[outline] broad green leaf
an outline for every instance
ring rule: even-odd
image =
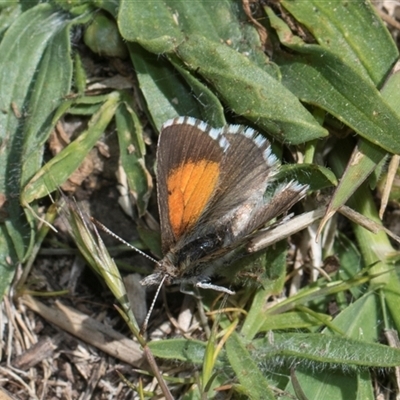
[[[295,144],[301,143],[326,136],[326,131],[316,123],[315,119],[305,110],[296,97],[271,75],[253,63],[245,56],[226,45],[211,41],[200,35],[192,35],[177,47],[177,54],[190,69],[197,72],[213,86],[225,104],[231,108],[234,112],[252,121],[258,127],[266,130],[280,141]]]
[[[339,329],[345,333],[347,337],[354,339],[361,340],[366,343],[374,343],[379,340],[380,334],[382,327],[382,322],[378,323],[381,319],[381,312],[378,300],[378,296],[373,292],[368,292],[352,303],[344,310],[337,315],[332,323]],[[323,332],[328,335],[332,335],[332,333],[327,327]]]
[[[267,360],[275,357],[284,358],[291,362],[305,360],[316,368],[318,363],[323,363],[326,368],[331,364],[331,368],[338,368],[341,364],[343,369],[354,367],[373,367],[388,368],[397,366],[400,361],[400,350],[395,348],[375,343],[368,343],[363,341],[327,335],[319,333],[291,333],[274,334],[273,338],[255,339],[252,344],[259,360],[263,359]]]
[[[0,192],[4,195],[7,202],[7,218],[5,225],[9,236],[15,247],[15,252],[20,260],[22,260],[29,235],[27,229],[27,225],[18,201],[21,175],[22,153],[21,145],[23,140],[21,128],[23,115],[25,111],[25,100],[37,67],[48,42],[54,34],[54,29],[43,30],[43,21],[55,27],[61,27],[65,22],[59,14],[55,13],[52,6],[43,4],[28,11],[19,16],[9,28],[0,44],[0,85],[1,89],[0,100],[0,128],[0,140],[4,147],[0,161]],[[10,267],[10,262],[1,264],[7,271]],[[10,250],[5,248],[0,251],[5,255],[9,254]],[[25,46],[15,44],[30,44]]]
[[[393,109],[396,112],[400,115],[400,71],[396,71],[391,75],[385,83],[381,91],[383,96]]]
[[[291,54],[281,55],[279,61],[283,77],[283,84],[303,101],[320,107],[327,111],[357,132],[360,136],[390,152],[400,153],[400,145],[396,133],[400,125],[400,121],[396,114],[383,98],[371,82],[365,79],[359,74],[345,64],[333,54],[315,45],[308,45],[301,48],[301,54],[295,55]]]
[[[188,84],[177,73],[169,61],[164,57],[149,53],[137,44],[131,43],[128,47],[132,62],[135,68],[141,90],[148,106],[148,111],[155,127],[160,130],[163,123],[170,119],[180,115],[187,115],[201,119],[206,119],[204,109],[201,102],[193,94]],[[213,111],[209,110],[210,114]],[[201,99],[201,92],[199,95]]]
[[[70,92],[72,75],[72,64],[70,50],[70,36],[72,23],[68,23],[65,27],[57,32],[50,42],[39,65],[29,100],[27,100],[27,113],[23,129],[23,159],[21,179],[21,187],[23,187],[41,167],[43,162],[44,144],[55,126],[50,117],[59,105],[63,102],[63,98]],[[33,227],[36,225],[36,221],[30,212],[26,212],[27,217]],[[33,244],[35,231],[31,236],[31,240],[30,245],[27,250],[27,256],[29,256]]]
[[[323,1],[314,0],[306,1],[299,1],[283,0],[282,5],[302,24],[310,31],[320,46],[329,50],[345,63],[361,74],[364,78],[372,80],[378,86],[386,76],[390,68],[398,57],[398,51],[388,31],[382,21],[377,15],[372,3],[355,1],[345,2],[339,0]]]
[[[221,127],[226,125],[223,106],[217,97],[208,87],[195,77],[188,71],[184,67],[181,63],[180,60],[175,57],[168,57],[174,66],[180,73],[190,87],[194,95],[196,100],[200,105],[199,111],[201,115],[200,119],[207,122],[209,124],[214,127]]]
[[[165,359],[171,359],[183,361],[201,365],[203,362],[204,355],[206,347],[205,343],[197,340],[177,339],[167,339],[169,340],[153,341],[148,343],[148,346],[152,352],[154,356],[159,357]]]
[[[128,0],[122,0],[120,7],[118,18],[121,33],[126,40],[139,43],[149,51],[156,54],[165,53],[172,53],[175,47],[184,40],[187,36],[199,34],[216,43],[224,42],[241,53],[246,55],[251,61],[278,77],[278,72],[274,65],[267,64],[258,34],[252,25],[248,23],[248,19],[239,3],[226,0],[221,0],[217,2],[176,0],[156,0],[148,4],[144,2],[132,2]]]
[[[55,11],[51,5],[47,4],[41,4],[24,13],[18,18],[8,30],[0,45],[0,71],[2,72],[0,76],[0,85],[2,89],[0,100],[0,109],[4,111],[0,115],[0,124],[4,127],[6,132],[14,132],[20,121],[12,111],[11,106],[13,101],[13,109],[18,109],[21,114],[26,111],[24,102],[37,67],[41,60],[48,43],[58,30],[61,29],[66,22],[62,14]],[[29,43],[29,46],[22,47],[15,44]],[[52,29],[43,29],[44,26],[52,27]]]
[[[269,315],[263,319],[263,323],[259,328],[258,332],[265,332],[273,330],[294,329],[317,327],[325,324],[331,321],[331,317],[325,314],[319,313],[319,318],[318,319],[308,313],[304,312],[287,312],[282,314],[274,315]]]
[[[134,2],[127,0],[122,0],[119,9],[118,22],[120,31],[123,37],[130,42],[135,42],[139,43],[148,50],[157,54],[173,51],[176,45],[184,39],[184,35],[178,25],[176,20],[177,16],[168,8],[165,1],[161,0],[153,0],[150,2]]]
[[[273,399],[275,398],[273,393],[269,387],[268,383],[264,375],[259,369],[252,356],[249,352],[237,333],[234,332],[227,341],[226,346],[226,351],[230,364],[234,371],[240,383],[240,391],[243,391],[249,399],[258,399],[262,400]]]
[[[333,399],[352,399],[356,399],[358,387],[357,386],[357,376],[355,373],[349,372],[347,367],[345,372],[342,370],[329,370],[327,366],[326,368],[328,372],[321,371],[322,367],[316,368],[311,372],[302,366],[295,367],[295,374],[299,385],[308,400]],[[285,388],[285,392],[289,392],[288,396],[284,399],[287,400],[292,399],[296,392],[291,383]],[[328,374],[329,380],[325,381]]]
[[[93,0],[92,2],[98,7],[103,9],[107,11],[108,13],[116,18],[117,17],[120,0]]]
[[[113,57],[118,57],[122,59],[127,58],[128,54],[126,46],[119,33],[117,25],[113,18],[109,18],[106,14],[98,13],[94,15],[92,20],[85,30],[84,37],[84,43],[95,53],[99,54],[100,56]]]
[[[319,44],[333,52],[346,63],[362,74],[368,73],[376,85],[381,83],[383,78],[387,75],[388,69],[398,57],[398,52],[387,30],[375,13],[371,4],[354,2],[346,4],[339,1],[322,3],[314,1],[306,2],[297,2],[283,1],[285,7],[314,34]],[[356,184],[350,178],[348,183],[343,182],[343,190],[347,197],[340,194],[340,187],[335,194],[336,206],[331,204],[331,209],[336,209],[340,204],[344,204],[347,199],[369,174],[375,166],[376,160],[383,159],[385,153],[370,144],[361,142],[359,146],[364,148],[364,152],[357,155],[358,167],[354,173],[361,176]],[[391,90],[390,87],[397,88],[392,75],[382,91],[384,97],[396,112],[400,109],[398,99],[391,99],[391,93],[398,98],[398,90]],[[366,156],[367,160],[363,160],[363,153],[369,153],[370,157]],[[371,164],[365,167],[364,163]]]
[[[8,3],[4,2],[0,6],[0,39],[1,41],[4,33],[14,21],[18,18],[21,13],[21,6],[18,1],[9,1]]]
[[[374,391],[374,387],[370,371],[361,371],[357,376],[357,395],[356,400],[375,400],[376,398]]]

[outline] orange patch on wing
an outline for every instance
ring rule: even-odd
[[[191,228],[196,223],[211,197],[213,193],[219,177],[219,163],[208,160],[200,160],[202,161],[190,162],[183,164],[173,170],[167,180],[169,217],[170,223],[176,238],[179,238],[183,233]]]

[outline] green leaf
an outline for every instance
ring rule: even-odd
[[[233,332],[226,344],[226,352],[231,366],[235,372],[241,386],[240,388],[246,395],[250,399],[261,399],[259,400],[275,399],[274,395],[270,388],[264,375],[259,369],[252,356],[249,352],[237,333]]]
[[[169,57],[171,62],[185,80],[190,87],[195,99],[199,104],[199,112],[200,116],[198,118],[208,123],[214,127],[221,127],[226,125],[223,106],[222,105],[218,98],[208,87],[186,70],[178,58],[174,57]],[[192,115],[192,111],[190,111],[190,115]]]
[[[7,2],[3,2],[0,6],[0,40],[2,40],[4,32],[9,28],[14,21],[18,18],[21,13],[21,6],[18,1],[11,1]]]
[[[282,357],[289,362],[304,360],[314,363],[324,363],[326,368],[328,363],[337,369],[341,364],[344,369],[351,367],[373,367],[388,368],[397,366],[400,361],[400,350],[383,345],[334,336],[329,336],[318,333],[313,334],[309,333],[281,333],[283,334],[274,334],[271,344],[270,338],[253,340],[254,351],[259,359],[269,359],[273,357]]]
[[[352,303],[337,315],[333,322],[336,327],[345,333],[347,337],[363,341],[366,343],[374,343],[379,340],[382,327],[382,322],[378,323],[381,319],[381,311],[377,295],[373,292],[368,292]],[[332,336],[331,332],[327,327],[323,332]]]
[[[1,249],[0,258],[0,296],[2,300],[3,296],[9,288],[10,283],[11,283],[14,276],[15,269],[17,266],[18,255],[15,253],[14,246],[13,242],[12,242],[8,232],[6,226],[0,223],[0,251]]]
[[[361,371],[357,376],[357,395],[356,400],[375,400],[376,398],[374,391],[374,387],[372,383],[372,378],[370,372],[371,371]]]
[[[93,52],[105,57],[118,57],[124,59],[127,57],[128,53],[126,46],[119,33],[117,25],[115,21],[106,15],[98,12],[86,28],[84,35],[84,42]]]
[[[381,91],[383,96],[397,114],[400,115],[400,71],[396,71],[391,75],[385,83]]]
[[[179,339],[170,339],[166,340],[154,341],[148,343],[148,346],[152,352],[154,356],[159,357],[165,359],[171,359],[183,361],[201,365],[203,362],[204,355],[206,347],[206,344],[203,342],[195,340]]]
[[[387,157],[387,152],[384,150],[361,138],[355,148],[343,174],[339,185],[334,194],[329,205],[325,216],[321,222],[321,226],[336,212],[339,207],[346,203],[351,196],[377,167],[384,164],[384,162]],[[393,74],[388,80],[382,90],[382,95],[400,119],[400,98],[398,89],[400,84],[397,74]]]
[[[301,48],[301,55],[281,54],[278,62],[281,67],[284,85],[303,101],[322,108],[356,131],[360,136],[390,152],[396,153],[400,152],[400,143],[396,137],[396,133],[400,123],[398,116],[382,97],[373,84],[344,63],[333,54],[315,45],[308,45]]]
[[[165,1],[161,0],[153,0],[147,3],[143,2],[134,2],[127,0],[122,0],[120,4],[118,19],[120,32],[125,39],[131,42],[138,42],[144,47],[155,53],[159,53],[172,52],[177,43],[183,40],[184,36],[174,18],[176,17],[167,6]]]
[[[258,332],[265,332],[273,330],[294,329],[317,327],[328,323],[332,318],[326,314],[318,313],[319,319],[316,318],[309,313],[303,312],[286,312],[286,313],[275,315],[269,315],[263,319],[263,323],[259,328]]]
[[[282,5],[302,24],[310,31],[320,46],[330,51],[366,79],[371,79],[375,85],[380,84],[387,74],[389,69],[398,57],[398,52],[394,42],[382,21],[377,15],[372,4],[368,2],[360,2],[354,1],[346,2],[335,0],[327,2],[315,0],[305,1],[282,0]]]
[[[151,252],[156,258],[161,259],[163,256],[161,248],[161,236],[159,231],[155,231],[151,229],[138,225],[137,230],[140,238],[142,242]]]
[[[270,132],[277,140],[294,144],[301,143],[326,136],[326,132],[304,108],[300,103],[297,98],[270,74],[252,62],[245,56],[226,45],[213,42],[200,35],[192,35],[177,47],[177,54],[191,70],[196,71],[214,87],[223,101],[228,106],[236,113],[254,122],[257,126]]]
[[[82,62],[82,60],[79,54],[80,53],[75,53],[74,56],[74,85],[75,89],[79,96],[83,96],[86,88],[86,84],[87,76],[86,71]]]
[[[200,34],[208,39],[217,43],[224,42],[241,53],[245,54],[250,60],[266,70],[275,71],[277,77],[278,73],[275,67],[265,62],[265,57],[258,34],[252,25],[247,23],[248,19],[243,10],[238,4],[227,0],[221,0],[217,2],[176,0],[161,0],[153,1],[149,4],[142,2],[132,2],[128,0],[122,0],[118,17],[121,33],[126,40],[139,43],[149,51],[156,54],[165,53],[173,53],[174,48],[188,36],[195,34]]]
[[[329,399],[356,399],[358,387],[357,386],[357,376],[353,373],[347,371],[345,372],[337,370],[329,370],[329,380],[326,382],[326,372],[315,369],[311,372],[300,365],[295,370],[295,374],[299,385],[308,400]],[[292,399],[296,392],[294,389],[292,383],[285,388],[285,392],[289,392],[287,399]]]
[[[92,3],[96,5],[98,7],[108,12],[108,13],[116,18],[118,13],[118,9],[120,5],[120,1],[118,0],[93,0]]]
[[[178,75],[173,67],[168,60],[160,56],[149,53],[137,44],[129,43],[128,48],[138,79],[140,87],[148,106],[148,111],[154,126],[160,130],[163,123],[170,119],[180,115],[189,115],[196,118],[203,119],[204,115],[204,107],[193,95],[188,84]]]

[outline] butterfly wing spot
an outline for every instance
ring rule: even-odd
[[[173,170],[167,180],[169,212],[169,219],[175,238],[181,237],[184,232],[188,232],[199,219],[210,199],[218,182],[219,172],[219,164],[206,159],[199,161],[186,163]]]

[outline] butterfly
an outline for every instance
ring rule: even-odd
[[[271,150],[270,142],[252,129],[237,125],[227,125],[221,128],[213,128],[205,122],[189,117],[179,117],[165,122],[159,137],[157,151],[157,184],[163,258],[157,263],[154,273],[141,280],[142,285],[157,285],[164,281],[169,284],[179,283],[183,292],[188,284],[201,288],[210,289],[232,294],[230,289],[212,283],[212,278],[235,257],[238,249],[248,242],[254,233],[268,222],[288,210],[305,195],[308,186],[294,181],[279,185],[274,185],[274,178],[280,169],[280,163]],[[275,188],[266,198],[265,193],[270,188]]]

